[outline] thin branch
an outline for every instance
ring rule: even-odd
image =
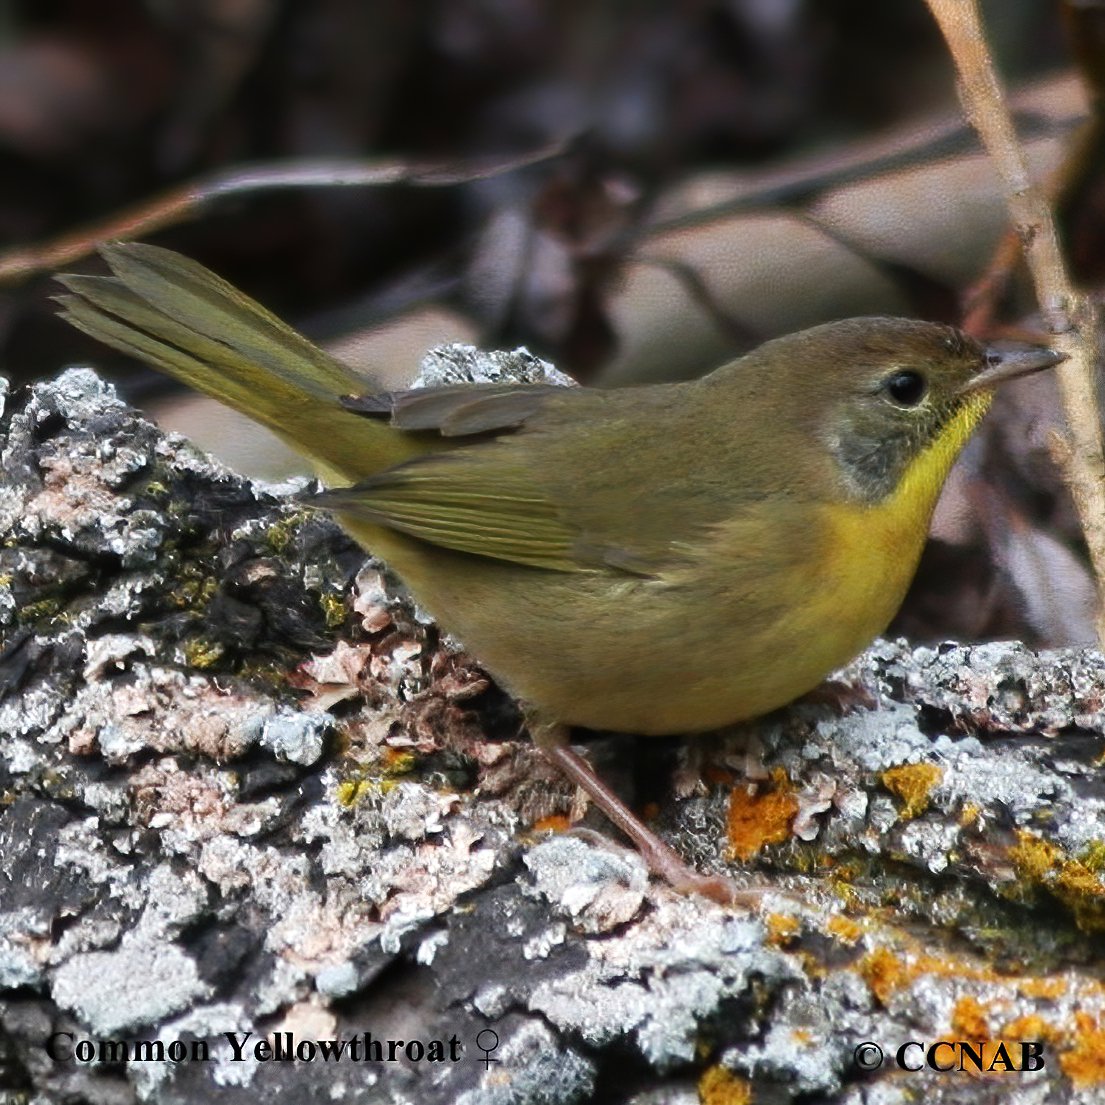
[[[542,148],[513,158],[436,164],[420,164],[397,159],[363,160],[339,159],[266,163],[214,173],[168,190],[154,199],[44,242],[0,251],[0,284],[16,283],[38,273],[69,265],[92,253],[101,241],[142,237],[197,215],[203,208],[222,197],[275,190],[329,186],[362,187],[401,184],[426,187],[439,187],[480,180],[534,164],[562,152],[565,142],[559,141]]]
[[[1099,589],[1098,637],[1105,647],[1105,604],[1102,600],[1105,583],[1105,461],[1095,376],[1098,336],[1097,320],[1090,298],[1075,290],[1066,267],[1050,205],[1030,180],[1025,159],[998,82],[976,0],[926,0],[948,44],[959,75],[961,100],[1003,182],[1010,218],[1019,237],[1053,346],[1070,358],[1056,370],[1070,434],[1065,453],[1066,475],[1082,524]]]

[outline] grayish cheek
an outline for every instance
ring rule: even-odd
[[[877,432],[859,425],[846,425],[840,433],[831,435],[826,444],[838,467],[845,494],[852,499],[872,505],[884,499],[894,490],[910,456],[911,440],[907,434],[899,433],[888,435],[884,430]]]

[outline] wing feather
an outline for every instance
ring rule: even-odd
[[[508,432],[519,428],[542,409],[550,397],[564,393],[561,385],[508,383],[504,384],[470,384],[422,388],[342,398],[342,404],[346,409],[369,416],[389,416],[391,426],[402,431],[435,431],[444,437],[472,436],[495,432]]]
[[[574,552],[579,534],[551,499],[526,482],[522,474],[476,462],[475,449],[451,454],[428,456],[396,467],[353,487],[322,492],[312,498],[313,504],[399,531],[444,548],[549,570],[570,572],[599,570],[599,565],[583,562]]]
[[[459,449],[423,455],[374,475],[355,486],[324,492],[313,503],[360,521],[387,527],[443,548],[547,570],[670,579],[699,557],[714,525],[729,513],[727,496],[704,484],[682,451],[672,460],[671,446],[688,427],[672,428],[671,393],[664,387],[638,390],[629,416],[608,392],[551,385],[494,385],[416,390],[389,396],[391,424],[405,430],[467,436]],[[372,402],[366,414],[387,415],[387,404]]]

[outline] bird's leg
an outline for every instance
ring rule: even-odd
[[[651,872],[682,893],[696,893],[725,904],[755,905],[762,899],[762,893],[755,891],[742,891],[724,877],[703,875],[689,866],[676,851],[645,825],[637,817],[605,783],[583,757],[571,748],[566,727],[535,720],[530,717],[529,729],[535,744],[546,758],[574,783],[585,791],[609,820],[633,842]]]

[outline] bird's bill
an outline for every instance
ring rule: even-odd
[[[966,383],[960,391],[965,394],[993,388],[1009,380],[1053,367],[1066,360],[1068,355],[1051,349],[1036,347],[1024,347],[1008,349],[999,349],[991,347],[986,352],[987,367]]]

